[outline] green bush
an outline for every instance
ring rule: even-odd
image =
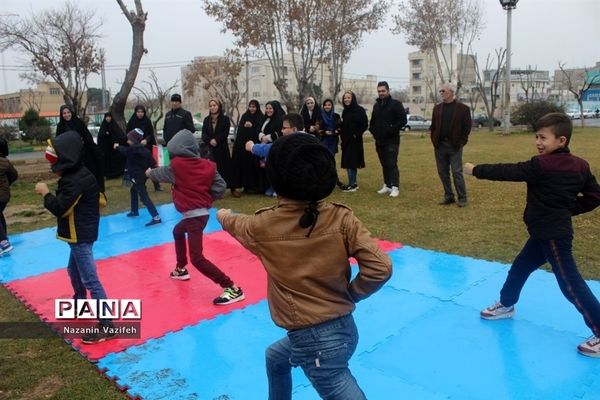
[[[538,119],[546,114],[554,112],[564,112],[564,108],[551,102],[545,101],[532,101],[534,102],[525,103],[517,107],[511,114],[511,123],[518,125],[526,125],[533,130],[533,125]]]
[[[32,143],[35,141],[43,142],[51,137],[51,133],[50,122],[46,118],[40,117],[38,111],[32,108],[30,108],[25,112],[23,116],[19,121],[19,127],[24,133],[23,139]]]

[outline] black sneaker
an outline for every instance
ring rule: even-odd
[[[144,225],[147,227],[162,223],[162,220],[159,218],[154,218],[149,222]]]
[[[449,205],[455,203],[455,199],[453,198],[444,198],[437,204],[442,205]]]
[[[130,212],[125,215],[128,217],[136,217],[140,215],[138,213]]]
[[[218,305],[226,305],[234,303],[245,299],[244,293],[240,287],[236,289],[229,287],[224,289],[223,293],[218,297],[213,300],[213,304]]]
[[[348,186],[342,183],[342,182],[338,180],[336,184],[338,188],[342,190],[346,187]]]
[[[341,190],[344,192],[356,192],[358,189],[358,184],[353,184],[351,185],[347,185]]]
[[[95,326],[94,332],[88,333],[82,337],[82,343],[87,344],[94,344],[101,343],[108,340],[112,339],[116,337],[116,333],[114,331],[114,326],[112,323],[108,325],[103,325],[99,324]]]
[[[181,269],[177,268],[176,268],[170,273],[170,277],[177,280],[189,280],[190,276],[186,268]]]

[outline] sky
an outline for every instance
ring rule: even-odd
[[[600,0],[520,0],[512,14],[512,68],[534,68],[553,71],[558,68],[558,61],[566,63],[567,67],[589,67],[600,61]],[[138,76],[138,83],[145,79],[150,67],[154,69],[162,85],[169,86],[180,78],[180,67],[197,56],[222,55],[226,48],[232,48],[234,39],[231,34],[221,32],[222,25],[206,15],[201,0],[141,0],[148,17],[144,40],[148,53],[142,60],[142,67]],[[357,78],[369,74],[388,81],[392,89],[408,87],[408,53],[418,49],[406,44],[403,36],[391,33],[393,15],[398,13],[399,1],[395,0],[381,29],[364,37],[361,44],[356,47],[345,69],[346,77]],[[107,66],[106,77],[107,85],[113,94],[118,90],[131,55],[131,28],[116,2],[111,0],[77,0],[80,7],[93,10],[102,21],[100,46],[106,49]],[[506,46],[506,12],[502,9],[498,0],[482,0],[485,26],[480,39],[473,44],[481,64],[485,64],[486,56],[497,48]],[[1,14],[31,15],[42,9],[55,8],[65,3],[48,0],[2,0]],[[31,85],[20,79],[18,72],[2,70],[0,82],[0,93],[13,92]],[[7,49],[2,55],[0,64],[7,67],[27,65],[27,57]],[[89,87],[101,87],[100,76],[92,76],[89,81]],[[134,8],[134,0],[123,0],[130,8]]]

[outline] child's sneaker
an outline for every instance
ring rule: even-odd
[[[139,213],[131,212],[130,212],[125,215],[128,217],[135,217],[139,216]]]
[[[162,221],[160,217],[153,217],[150,222],[146,223],[145,226],[147,227],[162,223]]]
[[[580,354],[590,357],[600,358],[600,338],[596,336],[592,336],[578,346],[577,348]]]
[[[180,269],[176,267],[170,274],[170,277],[177,280],[189,280],[190,276],[186,268]]]
[[[481,311],[480,314],[481,318],[489,320],[505,319],[510,318],[515,314],[515,310],[514,306],[506,307],[499,301],[494,304]]]
[[[218,297],[214,299],[213,303],[216,305],[226,305],[234,303],[245,299],[244,293],[240,287],[236,289],[229,287],[224,289],[223,293]]]
[[[347,185],[341,190],[344,192],[356,192],[358,189],[358,184],[353,184],[351,185]]]
[[[0,255],[3,255],[13,250],[13,247],[8,240],[4,240],[0,242]]]
[[[114,331],[114,325],[111,323],[107,325],[102,325],[98,323],[96,331],[91,333],[85,334],[82,338],[82,342],[85,344],[95,344],[100,343],[113,338],[117,335]]]

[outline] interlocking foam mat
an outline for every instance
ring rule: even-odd
[[[393,258],[394,272],[389,282],[372,297],[358,304],[355,315],[361,339],[349,366],[369,399],[393,398],[424,399],[600,399],[600,360],[579,356],[575,346],[590,334],[579,314],[563,297],[552,274],[542,271],[534,272],[526,285],[512,320],[486,321],[479,318],[478,311],[496,299],[507,272],[508,265],[425,250],[379,240],[380,246]],[[204,243],[205,255],[229,275],[244,289],[246,300],[229,306],[212,306],[212,300],[221,289],[190,266],[191,280],[183,282],[170,280],[167,276],[175,264],[171,230],[179,217],[171,204],[158,208],[164,223],[150,228],[143,227],[146,218],[126,218],[124,214],[102,217],[101,238],[94,247],[100,277],[110,298],[138,298],[142,300],[141,338],[137,339],[117,339],[96,345],[85,345],[74,339],[69,343],[92,362],[130,396],[148,399],[266,399],[268,394],[263,351],[271,343],[284,335],[271,321],[266,300],[266,275],[259,261],[221,229],[213,214],[207,227]],[[70,298],[72,293],[65,268],[69,247],[55,239],[53,228],[10,237],[16,248],[9,256],[0,258],[0,281],[44,321],[54,321],[54,298]],[[293,372],[294,399],[314,399],[319,398],[300,369]],[[600,297],[600,282],[589,281],[592,291]]]

